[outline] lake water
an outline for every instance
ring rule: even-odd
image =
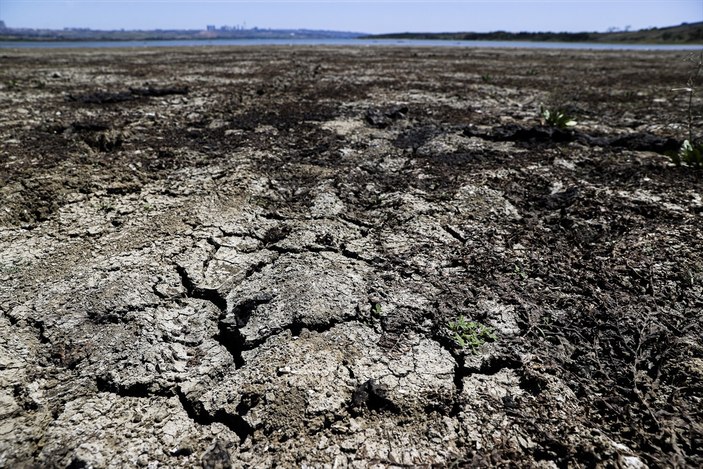
[[[260,46],[275,45],[292,46],[296,45],[311,46],[357,46],[442,47],[495,48],[567,49],[596,50],[703,50],[703,45],[665,45],[631,44],[582,43],[560,42],[506,41],[464,41],[442,40],[404,40],[386,39],[382,40],[356,39],[222,39],[220,40],[175,40],[153,41],[36,41],[0,41],[0,48],[94,48],[117,47],[133,48],[152,47],[186,47],[209,46]]]

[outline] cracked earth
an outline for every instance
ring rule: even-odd
[[[703,233],[700,171],[672,165],[665,152],[677,149],[685,135],[685,98],[669,90],[684,85],[692,69],[685,53],[322,47],[200,48],[177,49],[1,50],[0,60],[0,467],[413,467],[418,466],[651,467],[703,465]],[[461,316],[491,328],[497,340],[461,349],[447,326]],[[565,110],[579,121],[573,132],[543,127],[536,115],[540,104]]]

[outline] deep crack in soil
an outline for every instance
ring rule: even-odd
[[[690,72],[683,53],[526,50],[294,47],[195,48],[154,50],[4,50],[0,78],[0,329],[0,467],[171,467],[374,466],[662,467],[703,465],[703,235],[701,171],[672,165],[665,153],[678,148],[686,132],[683,98],[669,91],[685,84]],[[449,325],[460,319],[490,328],[496,339],[461,348]],[[537,117],[540,105],[567,112],[579,122],[572,131],[545,127]]]

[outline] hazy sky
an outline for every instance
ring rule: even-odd
[[[654,26],[668,26],[682,23],[703,21],[703,0],[572,0],[414,1],[384,0],[378,1],[344,0],[340,1],[324,0],[297,1],[293,0],[207,0],[203,1],[181,0],[0,0],[0,18],[10,27],[54,28],[73,27],[88,27],[94,29],[204,29],[205,25],[240,25],[246,23],[246,27],[326,29],[375,33],[413,31],[604,31],[611,27],[639,29]]]

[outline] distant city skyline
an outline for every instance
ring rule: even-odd
[[[663,1],[641,0],[588,1],[574,0],[501,0],[485,1],[467,0],[425,1],[389,0],[375,1],[353,0],[310,0],[306,1],[288,0],[206,0],[202,1],[178,0],[0,0],[0,19],[7,27],[47,29],[82,28],[115,30],[124,29],[205,29],[207,25],[289,29],[317,29],[371,33],[472,31],[485,32],[501,30],[513,32],[526,31],[574,32],[620,30],[670,26],[703,21],[703,0],[675,0]]]

